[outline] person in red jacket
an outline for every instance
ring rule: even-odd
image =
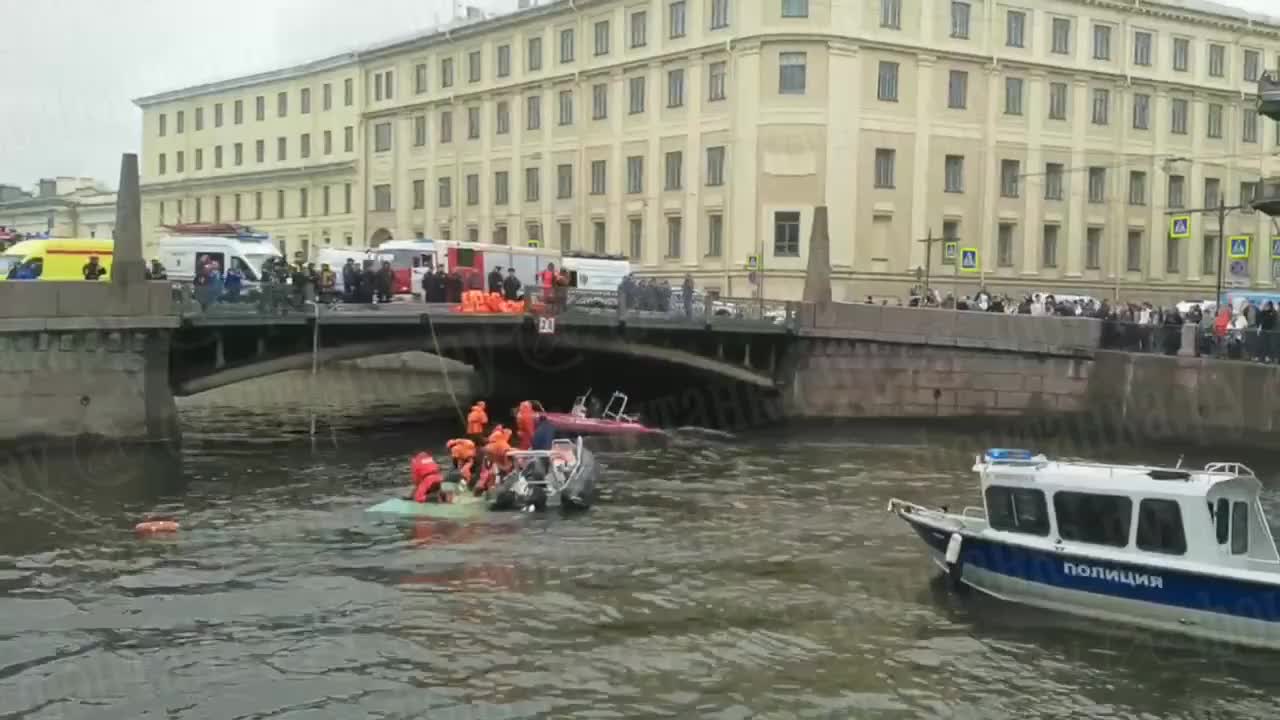
[[[546,270],[539,273],[539,282],[541,290],[541,298],[543,302],[549,310],[554,310],[555,296],[555,287],[557,275],[554,263],[548,263]]]
[[[532,445],[532,441],[535,428],[535,414],[531,401],[524,401],[519,404],[516,414],[517,445],[520,450],[529,450]]]
[[[451,502],[449,495],[443,491],[443,475],[437,463],[429,453],[419,452],[411,462],[411,470],[413,482],[415,486],[413,500],[420,503],[435,502]]]

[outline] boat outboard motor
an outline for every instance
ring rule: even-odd
[[[500,511],[522,510],[531,507],[535,510],[541,511],[545,509],[547,502],[545,490],[541,485],[529,485],[521,472],[513,472],[504,477],[497,485],[488,492],[487,496],[491,510]]]

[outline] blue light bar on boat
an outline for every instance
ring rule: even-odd
[[[985,455],[990,461],[1028,461],[1032,460],[1034,456],[1031,451],[1023,449],[1010,449],[994,448],[986,450]]]

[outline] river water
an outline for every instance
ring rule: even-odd
[[[386,382],[376,391],[329,397],[315,442],[307,439],[306,381],[278,378],[182,403],[186,440],[180,453],[87,447],[9,456],[0,481],[0,718],[1151,718],[1261,718],[1275,715],[1276,656],[1121,630],[952,594],[936,578],[915,535],[884,512],[890,496],[958,507],[977,501],[971,455],[1001,439],[974,433],[862,426],[757,430],[731,438],[681,432],[668,448],[600,449],[606,468],[600,503],[584,516],[493,516],[467,526],[374,518],[363,509],[405,488],[407,457],[419,447],[441,444],[453,426],[421,419],[454,410],[440,388]],[[1080,448],[1060,439],[1043,448],[1087,457],[1173,462],[1179,450]],[[137,539],[129,528],[152,513],[176,517],[183,530],[172,539]],[[1280,470],[1280,459],[1245,457],[1270,481]],[[1274,484],[1265,502],[1275,512]]]

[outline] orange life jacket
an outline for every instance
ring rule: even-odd
[[[439,467],[430,454],[423,452],[415,456],[411,463],[411,473],[415,486],[414,501],[422,503],[428,501],[428,495],[434,490],[438,490],[443,482],[443,477]]]

